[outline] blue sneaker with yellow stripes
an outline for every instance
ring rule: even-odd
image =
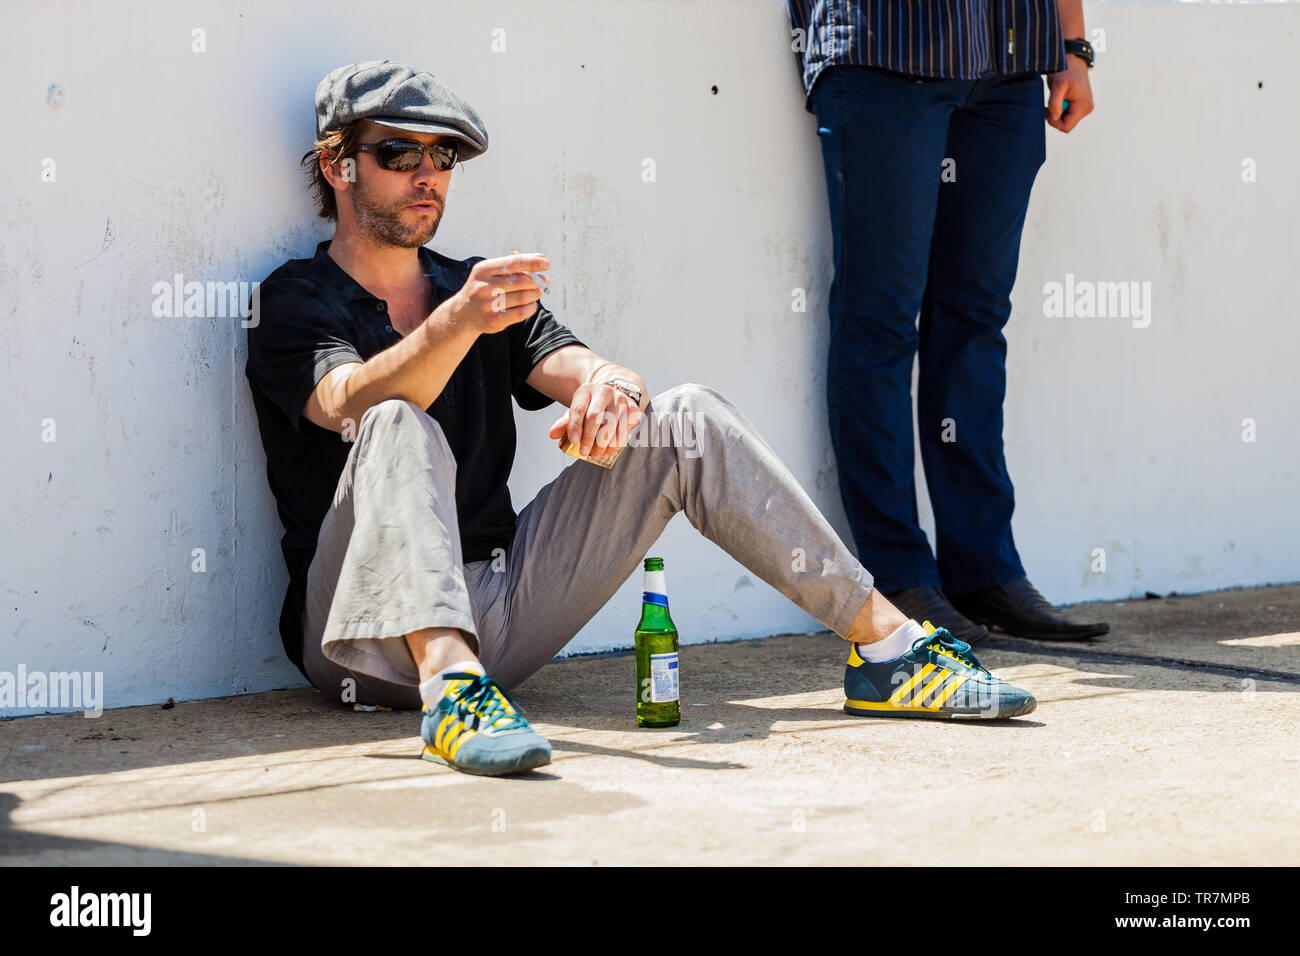
[[[979,663],[969,644],[954,637],[944,628],[934,628],[927,620],[923,625],[926,635],[914,641],[911,648],[900,657],[880,662],[865,661],[851,643],[845,678],[846,713],[865,716],[958,719],[995,719],[1022,716],[1036,709],[1037,701],[1029,692],[998,679]]]
[[[447,673],[448,686],[434,709],[423,706],[421,735],[425,744],[421,757],[467,773],[485,775],[501,775],[528,771],[550,763],[552,753],[550,743],[534,731],[503,688],[487,676],[466,671]]]

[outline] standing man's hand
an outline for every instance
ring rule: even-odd
[[[1067,134],[1087,115],[1093,111],[1094,106],[1087,66],[1083,60],[1071,54],[1066,57],[1068,65],[1066,70],[1049,74],[1049,101],[1046,111],[1046,119],[1049,125]],[[1069,101],[1068,111],[1062,116],[1062,104],[1065,99]]]
[[[1067,69],[1048,75],[1049,102],[1046,108],[1046,120],[1049,125],[1063,132],[1069,132],[1087,115],[1093,111],[1094,105],[1086,60],[1077,55],[1066,54]],[[1086,33],[1081,0],[1057,0],[1057,10],[1062,35],[1066,40],[1086,38]],[[1069,100],[1069,109],[1062,115],[1063,100]]]

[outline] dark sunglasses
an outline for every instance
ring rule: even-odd
[[[425,146],[413,141],[397,139],[390,139],[375,143],[358,144],[357,152],[373,153],[382,168],[392,171],[410,172],[416,170],[423,162],[424,153],[428,152],[437,171],[448,171],[454,167],[458,158],[458,143],[454,140]]]

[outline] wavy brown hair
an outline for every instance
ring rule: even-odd
[[[337,205],[334,190],[320,169],[320,156],[325,155],[329,164],[336,164],[346,158],[354,157],[359,140],[367,125],[368,120],[356,120],[344,127],[326,132],[302,158],[299,164],[306,170],[309,180],[307,186],[313,193],[319,217],[337,222]]]

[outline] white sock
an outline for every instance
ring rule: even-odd
[[[450,681],[445,675],[456,672],[472,672],[480,675],[486,673],[478,662],[467,660],[444,668],[435,676],[419,684],[419,691],[424,704],[431,709],[435,707],[445,692]]]
[[[926,632],[918,622],[909,620],[898,628],[883,640],[867,644],[858,643],[856,645],[858,655],[867,661],[880,662],[898,658],[908,651],[917,639],[926,636]]]

